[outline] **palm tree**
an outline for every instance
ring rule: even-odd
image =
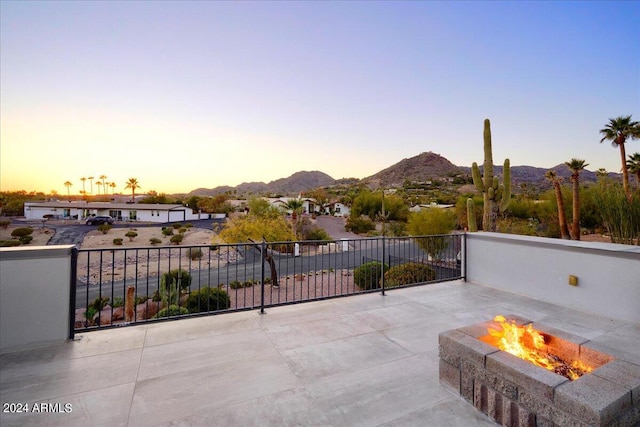
[[[601,143],[606,140],[611,142],[612,146],[619,147],[622,166],[623,182],[623,187],[627,198],[631,199],[631,192],[629,186],[628,170],[626,161],[625,142],[629,139],[633,139],[640,138],[640,123],[636,121],[631,120],[631,115],[627,116],[620,116],[614,119],[610,118],[608,123],[604,128],[599,131],[603,136],[600,141]]]
[[[635,153],[627,157],[629,158],[626,163],[628,171],[636,176],[636,187],[640,189],[640,153]]]
[[[587,165],[584,160],[574,158],[564,164],[572,171],[571,179],[573,186],[572,206],[573,210],[573,219],[571,229],[571,236],[572,240],[580,240],[580,213],[579,209],[580,205],[579,200],[579,179],[580,173]]]
[[[102,186],[102,182],[98,181],[96,182],[97,188],[97,194],[100,194],[100,190]]]
[[[85,194],[86,193],[85,188],[85,183],[87,179],[86,177],[81,177],[80,180],[82,181],[83,191],[82,189],[82,194]]]
[[[67,181],[63,184],[67,187],[68,194],[68,198],[70,201],[70,188],[73,184],[69,181]]]
[[[106,175],[102,175],[98,178],[102,180],[103,195],[108,193],[107,188],[107,183],[106,185],[105,180],[107,177]]]
[[[93,194],[93,181],[94,177],[92,176],[91,176],[86,179],[90,180],[91,188],[90,186],[91,190],[91,194]]]
[[[294,234],[297,238],[297,232],[298,214],[302,213],[302,209],[304,205],[303,201],[299,198],[295,199],[290,199],[285,205],[287,209],[292,211],[293,231]]]
[[[564,207],[564,201],[562,195],[561,186],[562,178],[557,176],[557,174],[554,170],[550,170],[546,172],[545,176],[552,184],[554,188],[556,198],[558,213],[558,218],[561,236],[562,239],[569,240],[570,236],[569,231],[567,225]]]
[[[115,189],[116,185],[117,186],[115,182],[111,182],[109,185],[112,189],[112,195],[114,195]]]
[[[129,187],[132,191],[132,201],[135,201],[135,190],[142,187],[139,186],[138,180],[135,178],[129,178],[127,182],[126,183],[125,189],[129,189]]]

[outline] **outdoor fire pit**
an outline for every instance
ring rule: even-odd
[[[594,350],[589,345],[589,340],[549,327],[539,327],[520,316],[497,316],[494,320],[444,332],[439,335],[440,368],[439,373],[441,384],[471,403],[498,423],[507,426],[633,426],[640,422],[640,366]]]

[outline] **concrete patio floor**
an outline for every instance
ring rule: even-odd
[[[591,340],[613,355],[619,354],[640,365],[640,325],[604,318],[477,285],[457,281],[389,291],[385,297],[377,293],[267,309],[264,315],[251,311],[85,333],[60,346],[0,355],[0,399],[3,405],[10,403],[60,403],[59,409],[72,408],[68,413],[0,413],[0,426],[72,426],[98,425],[119,426],[193,425],[210,426],[487,426],[494,425],[488,418],[438,384],[438,334],[443,331],[488,320],[497,314],[516,314]]]

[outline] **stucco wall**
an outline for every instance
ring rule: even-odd
[[[67,339],[69,331],[69,312],[71,261],[72,246],[54,246],[50,247],[0,248],[0,353],[61,343]]]
[[[495,233],[466,233],[466,275],[467,281],[504,290],[611,318],[640,323],[640,247],[602,243],[570,241]],[[569,275],[578,276],[578,286],[568,285]]]

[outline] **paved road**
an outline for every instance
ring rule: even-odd
[[[332,239],[336,239],[336,240],[344,238],[351,239],[357,239],[362,237],[354,233],[345,230],[345,224],[346,220],[341,217],[325,216],[317,216],[317,225],[322,228],[330,235]]]

